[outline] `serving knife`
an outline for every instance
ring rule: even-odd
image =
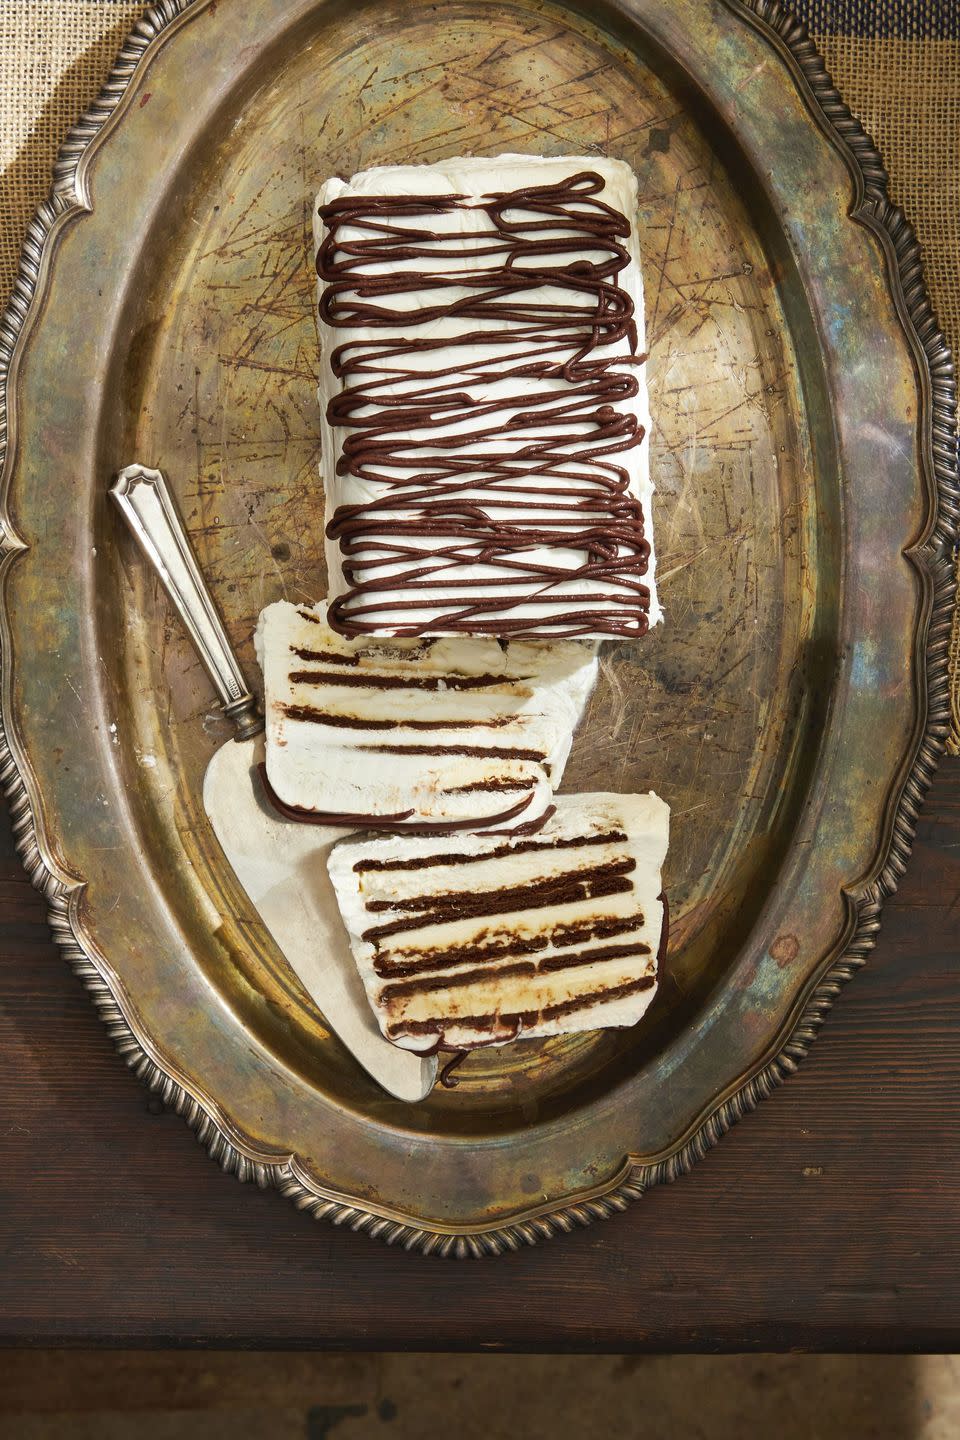
[[[215,689],[224,714],[233,722],[237,735],[220,746],[208,763],[203,782],[203,805],[226,858],[279,948],[327,1023],[365,1069],[390,1095],[411,1102],[423,1099],[433,1086],[438,1062],[392,1045],[383,1038],[368,1002],[341,921],[326,862],[330,848],[350,830],[301,824],[278,814],[265,798],[257,767],[264,760],[263,719],[243,675],[214,602],[192,550],[184,523],[162,472],[135,464],[122,469],[110,490],[140,548],[154,568],[187,631]]]

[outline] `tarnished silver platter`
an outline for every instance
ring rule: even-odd
[[[888,198],[880,159],[835,92],[803,30],[769,0],[628,0],[603,4],[164,0],[136,28],[99,103],[67,139],[50,198],[31,228],[15,297],[3,321],[3,773],[25,862],[47,898],[56,935],[134,1069],[184,1114],[226,1169],[281,1189],[314,1213],[428,1252],[489,1255],[612,1214],[654,1182],[679,1174],[802,1058],[841,983],[863,962],[908,853],[914,819],[945,734],[950,539],[957,513],[952,364],[926,300],[913,233]],[[668,622],[644,642],[613,647],[572,757],[564,788],[657,789],[675,816],[666,879],[675,918],[660,996],[641,1027],[478,1052],[465,1063],[461,1088],[409,1107],[380,1093],[325,1028],[227,867],[203,813],[199,784],[212,749],[229,733],[185,637],[106,496],[111,477],[133,457],[166,470],[248,676],[255,674],[249,633],[264,602],[323,595],[309,207],[319,179],[374,164],[506,151],[619,155],[637,170],[647,303],[660,585]]]

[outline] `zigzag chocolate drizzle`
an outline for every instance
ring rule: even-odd
[[[633,302],[616,278],[630,262],[627,219],[598,197],[604,180],[588,170],[555,183],[495,194],[478,203],[461,196],[345,196],[319,209],[327,230],[317,255],[321,319],[328,327],[368,331],[334,349],[329,362],[342,388],[327,405],[330,425],[347,431],[335,469],[372,489],[372,499],[336,507],[326,533],[339,544],[346,590],[329,606],[328,623],[344,634],[498,633],[536,636],[639,635],[646,631],[651,590],[644,580],[650,552],[640,501],[628,492],[629,472],[611,458],[640,444],[645,432],[636,415],[618,408],[640,393],[632,367],[640,363]],[[484,217],[488,226],[447,232],[428,223],[456,212]],[[415,334],[426,322],[455,321],[449,335]],[[545,615],[520,610],[535,603]],[[436,302],[410,308],[426,295]]]

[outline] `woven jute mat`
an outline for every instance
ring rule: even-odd
[[[892,196],[912,219],[923,247],[929,288],[942,325],[956,355],[960,350],[960,0],[793,0],[796,13],[808,23],[841,93],[876,141],[890,173]],[[52,163],[65,130],[95,98],[125,34],[143,8],[138,0],[0,0],[0,305],[5,301],[14,276],[23,232],[30,215],[47,191]],[[958,606],[951,649],[954,726],[951,749],[960,754],[960,610]]]

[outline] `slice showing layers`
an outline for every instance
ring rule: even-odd
[[[515,1039],[634,1024],[649,1006],[655,991],[659,956],[666,937],[660,873],[668,842],[669,807],[653,793],[640,796],[597,794],[556,797],[556,811],[534,836],[395,837],[340,842],[330,854],[328,868],[362,979],[385,1037],[412,1050],[504,1044]]]
[[[543,816],[560,781],[580,715],[597,676],[595,647],[579,642],[498,641],[491,637],[383,641],[346,639],[329,628],[323,603],[311,609],[277,601],[262,612],[254,641],[264,678],[266,729],[266,777],[275,802],[305,818],[334,823],[438,830],[531,824]]]
[[[409,635],[473,633],[594,638],[641,635],[661,617],[654,581],[642,284],[636,228],[637,182],[627,163],[602,157],[500,156],[451,159],[425,166],[388,166],[325,182],[318,194],[315,227],[319,284],[320,396],[332,625],[345,634]]]

